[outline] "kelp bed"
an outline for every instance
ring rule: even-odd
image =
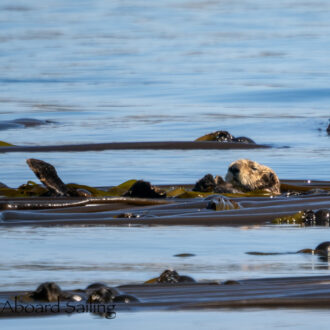
[[[100,307],[109,306],[112,312],[148,310],[182,310],[232,308],[321,308],[329,309],[330,305],[330,276],[317,276],[313,277],[297,277],[257,279],[242,280],[238,282],[234,281],[227,281],[222,283],[212,282],[165,284],[134,284],[115,287],[121,294],[137,297],[137,301],[125,303],[91,304],[87,302],[84,290],[77,290],[63,291],[69,295],[79,295],[83,299],[78,302],[71,301],[41,302],[21,302],[18,298],[29,293],[25,291],[0,292],[0,317],[38,316],[47,315],[89,312],[93,312],[100,315]]]
[[[215,141],[152,141],[148,142],[120,142],[98,143],[81,144],[61,145],[35,146],[17,146],[4,142],[0,143],[0,153],[19,152],[68,152],[77,151],[81,152],[86,151],[119,150],[141,150],[145,149],[158,150],[185,150],[208,149],[216,149],[220,150],[233,149],[252,149],[269,148],[270,146],[266,145],[235,142],[225,142],[223,143]]]
[[[159,186],[158,188],[166,192],[167,198],[150,198],[121,197],[135,181],[131,180],[118,186],[97,188],[71,184],[72,187],[86,191],[91,195],[87,197],[38,197],[45,188],[31,181],[17,189],[5,188],[0,188],[0,192],[4,197],[0,199],[1,219],[0,226],[35,225],[41,226],[60,225],[111,225],[115,226],[170,225],[244,226],[269,224],[274,223],[301,223],[300,211],[305,210],[330,209],[330,181],[317,181],[309,182],[298,180],[282,180],[281,188],[282,194],[278,196],[273,196],[262,192],[218,195],[211,193],[202,193],[191,191],[192,185],[173,185]]]

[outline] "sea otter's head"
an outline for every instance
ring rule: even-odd
[[[280,194],[280,183],[279,179],[274,171],[270,168],[253,161],[245,159],[240,159],[230,164],[228,171],[226,175],[226,181],[230,183],[235,187],[243,191],[248,192],[252,191],[261,190],[267,191],[276,194]]]

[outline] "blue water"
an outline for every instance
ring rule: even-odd
[[[55,121],[46,126],[0,130],[0,140],[20,145],[33,145],[128,141],[192,140],[211,131],[227,130],[236,136],[246,135],[259,143],[272,145],[272,149],[257,150],[139,151],[114,151],[74,153],[34,153],[0,154],[1,166],[0,181],[15,187],[35,177],[24,162],[29,157],[39,158],[54,164],[64,181],[98,186],[113,185],[132,178],[149,180],[153,183],[193,183],[206,173],[224,175],[229,164],[238,158],[249,158],[272,167],[281,178],[296,179],[329,180],[330,138],[325,131],[330,117],[330,60],[330,2],[326,0],[313,1],[279,0],[275,2],[259,0],[226,0],[220,1],[194,0],[123,0],[101,1],[69,0],[47,1],[0,0],[0,121],[25,117]],[[167,267],[173,267],[199,279],[215,279],[328,274],[328,265],[322,265],[312,256],[271,256],[257,258],[243,254],[249,250],[284,250],[293,251],[314,246],[322,240],[329,240],[329,229],[269,228],[254,229],[162,228],[29,228],[1,229],[1,258],[0,273],[3,287],[32,289],[41,281],[53,279],[65,287],[78,287],[100,279],[112,285],[142,280],[157,274]],[[294,327],[301,324],[291,323],[292,313],[303,317],[305,312],[281,312],[283,323],[263,312],[257,313],[263,327]],[[150,316],[149,326],[156,325],[158,319],[169,318],[187,328],[192,328],[191,315],[177,314]],[[148,317],[143,314],[126,314],[127,327]],[[65,324],[84,326],[85,318],[58,318]],[[213,329],[219,314],[207,313],[203,322]],[[231,320],[257,317],[253,312],[235,312]],[[173,254],[181,252],[196,253],[196,257],[184,260],[174,258]],[[320,312],[315,312],[318,328],[325,327]],[[15,328],[16,321],[6,321],[6,326]],[[227,328],[236,328],[237,324],[229,322]]]

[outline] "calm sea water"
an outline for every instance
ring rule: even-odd
[[[325,132],[330,116],[330,60],[330,2],[326,0],[289,1],[237,0],[210,1],[204,0],[170,0],[154,1],[138,0],[88,1],[82,0],[34,1],[0,0],[0,120],[10,120],[23,117],[52,120],[56,123],[46,126],[0,131],[0,139],[20,145],[60,144],[121,141],[192,140],[213,130],[227,130],[237,136],[245,135],[260,143],[271,144],[273,149],[237,151],[111,151],[76,153],[0,154],[1,166],[0,181],[14,187],[35,177],[25,164],[26,157],[40,158],[54,164],[64,181],[93,185],[114,185],[131,178],[143,179],[156,183],[193,183],[207,172],[224,175],[229,163],[239,158],[249,158],[271,166],[281,178],[329,180],[330,138]],[[77,287],[98,280],[114,284],[142,281],[170,267],[200,279],[215,279],[322,274],[328,274],[328,265],[321,264],[313,256],[272,256],[256,258],[243,253],[250,250],[289,251],[312,247],[323,240],[329,240],[329,229],[265,228],[244,231],[239,229],[177,228],[72,228],[20,228],[0,230],[2,288],[33,288],[41,281],[53,279],[65,287]],[[192,328],[186,313],[174,315],[184,328]],[[173,253],[194,252],[196,257],[183,260],[174,258]],[[216,314],[211,313],[205,319],[212,325]],[[292,314],[282,313],[284,320],[291,320]],[[85,322],[80,318],[70,318],[81,325]],[[269,319],[266,313],[258,316],[264,321]],[[271,324],[276,327],[279,321],[275,317]],[[242,318],[254,315],[239,313]]]

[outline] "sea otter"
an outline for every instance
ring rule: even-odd
[[[250,160],[246,159],[240,159],[230,164],[228,171],[225,178],[227,182],[232,184],[234,188],[240,189],[241,191],[246,192],[261,190],[267,191],[276,194],[280,194],[280,181],[278,177],[274,171],[270,168],[266,166]]]
[[[240,159],[230,164],[224,181],[219,175],[214,178],[211,174],[206,174],[203,178],[196,182],[193,191],[222,193],[238,193],[255,191],[260,190],[266,191],[275,194],[280,194],[280,181],[274,171],[268,167],[247,159]]]

